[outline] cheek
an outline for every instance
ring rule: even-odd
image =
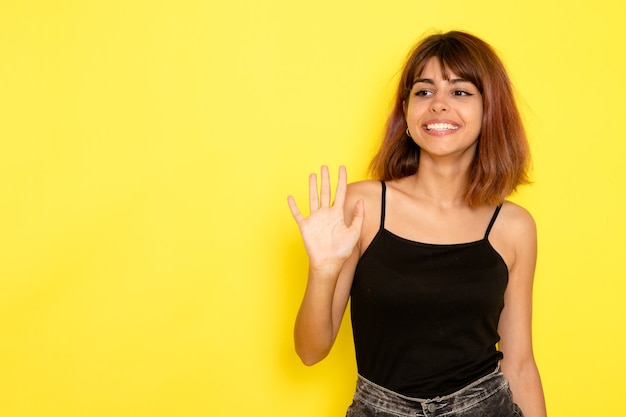
[[[470,116],[472,121],[471,126],[472,133],[471,134],[477,138],[479,137],[482,132],[483,122],[484,122],[483,117],[482,108],[481,111],[476,111]]]
[[[482,132],[482,125],[483,127],[482,119],[480,119],[478,123],[476,125],[475,129],[475,133],[476,137],[480,136],[480,135]]]
[[[475,122],[475,124],[480,131],[484,122],[484,115],[483,111],[482,106],[476,109],[475,109],[473,113],[474,113],[472,117]]]

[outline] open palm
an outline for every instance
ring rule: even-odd
[[[347,173],[345,167],[340,167],[339,176],[334,203],[331,204],[331,189],[328,168],[324,165],[321,169],[321,188],[318,196],[317,178],[316,174],[311,174],[309,180],[309,199],[310,213],[309,217],[302,216],[292,195],[288,199],[289,207],[294,218],[298,224],[310,262],[310,267],[315,269],[340,268],[344,262],[352,253],[359,239],[363,218],[363,202],[359,201],[356,205],[350,225],[345,224],[344,208],[347,186]]]

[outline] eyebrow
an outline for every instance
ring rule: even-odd
[[[434,84],[434,80],[427,78],[419,78],[414,80],[412,85],[414,85],[417,83],[421,83]],[[452,84],[465,83],[472,83],[471,81],[461,78],[456,78],[454,79],[447,80]]]

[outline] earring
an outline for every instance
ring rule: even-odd
[[[408,127],[407,126],[406,133],[409,138],[410,138],[412,137],[409,131]]]

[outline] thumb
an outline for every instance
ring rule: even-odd
[[[355,205],[355,210],[354,208],[353,217],[349,229],[354,232],[360,233],[362,226],[364,218],[364,204],[363,200],[358,200]]]

